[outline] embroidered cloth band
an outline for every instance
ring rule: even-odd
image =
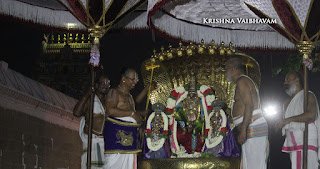
[[[251,119],[251,123],[252,123],[256,120],[262,117],[263,117],[262,112],[260,109],[257,109],[253,111]],[[239,116],[234,118],[233,117],[233,121],[236,126],[242,123],[243,119],[243,116]]]
[[[248,127],[247,132],[247,137],[250,138],[265,136],[269,135],[268,134],[268,126],[262,114],[262,111],[259,109],[257,109],[253,111],[253,114],[251,118],[251,123]],[[243,119],[243,116],[241,116],[233,119],[236,126],[242,123]]]
[[[247,137],[249,138],[260,137],[264,136],[268,136],[268,127],[267,123],[260,123],[262,124],[258,124],[253,126],[249,126],[247,130]]]
[[[140,139],[140,134],[139,130],[140,124],[125,121],[111,117],[107,117],[106,119],[104,132],[105,150],[105,154],[112,154],[116,153],[125,154],[131,154],[141,152]]]

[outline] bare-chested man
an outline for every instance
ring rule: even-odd
[[[137,72],[133,69],[128,68],[124,68],[121,72],[121,77],[120,84],[115,88],[110,90],[107,100],[107,114],[109,117],[106,122],[105,132],[107,128],[109,133],[105,133],[106,152],[105,157],[106,157],[105,164],[104,168],[121,169],[132,169],[137,167],[137,153],[141,152],[140,141],[136,139],[139,134],[139,127],[142,122],[148,111],[135,111],[135,103],[140,103],[146,95],[148,91],[149,86],[146,86],[138,96],[134,100],[130,92],[135,86],[139,80]]]
[[[234,103],[232,109],[232,115],[234,123],[239,131],[238,141],[242,146],[242,164],[241,168],[246,169],[267,169],[266,165],[269,148],[268,135],[268,127],[266,121],[263,116],[260,107],[260,100],[258,88],[254,81],[250,78],[244,74],[244,67],[240,58],[230,58],[226,63],[225,67],[227,80],[236,83],[236,87],[234,97]]]

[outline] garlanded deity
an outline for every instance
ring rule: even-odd
[[[234,142],[232,135],[229,137],[230,128],[228,124],[226,115],[223,109],[224,105],[223,101],[216,99],[213,91],[209,86],[197,84],[196,75],[192,73],[190,77],[190,83],[186,85],[178,87],[172,90],[167,102],[166,109],[162,104],[158,103],[154,104],[153,108],[154,112],[149,116],[147,123],[146,137],[149,150],[147,154],[150,158],[154,157],[159,158],[163,158],[167,154],[164,148],[165,142],[170,143],[171,156],[180,158],[187,157],[200,157],[205,154],[209,154],[212,156],[231,156],[234,147],[228,150],[224,149],[224,147],[228,147],[228,144],[224,144],[223,139],[230,143]]]
[[[187,97],[183,100],[173,109],[172,116],[176,119],[180,126],[181,130],[177,130],[179,135],[178,140],[183,140],[183,144],[186,149],[188,153],[193,153],[196,151],[197,147],[203,147],[200,145],[203,145],[204,141],[204,130],[201,130],[204,128],[205,120],[204,112],[201,103],[201,99],[198,97],[197,92],[197,86],[196,76],[192,73],[189,86],[184,87],[186,88],[184,89],[189,88]],[[191,134],[191,152],[188,145],[190,136]],[[198,153],[202,150],[198,149]],[[202,138],[201,139],[200,141],[198,137]]]
[[[153,106],[161,103],[165,106],[158,106],[150,116],[147,121],[146,132],[146,143],[144,157],[148,159],[163,158],[188,158],[184,159],[169,160],[167,164],[171,166],[171,163],[183,161],[184,164],[189,164],[196,168],[230,168],[230,166],[236,167],[240,162],[239,158],[234,159],[229,157],[240,157],[240,151],[236,143],[231,130],[234,126],[232,122],[229,124],[228,118],[233,101],[233,92],[235,89],[235,84],[228,82],[225,73],[224,64],[227,59],[236,55],[245,60],[246,71],[259,85],[260,81],[259,66],[255,60],[244,54],[235,51],[231,44],[227,48],[222,41],[220,45],[215,44],[213,40],[211,44],[207,45],[202,42],[196,45],[191,43],[187,46],[183,46],[180,42],[180,47],[176,48],[169,47],[165,52],[163,47],[159,53],[154,52],[150,59],[144,62],[141,71],[145,85],[152,81],[157,82],[157,88],[150,95],[150,101]],[[194,161],[189,158],[213,157],[203,163],[199,162],[195,165]],[[160,66],[152,71],[147,69],[149,61]],[[157,166],[159,164],[157,160],[149,160],[144,164]],[[227,157],[223,163],[220,161],[223,157]],[[202,158],[198,160],[207,159]]]

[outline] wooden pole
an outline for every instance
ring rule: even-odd
[[[91,99],[90,102],[89,119],[89,124],[88,137],[87,154],[87,169],[91,169],[91,159],[92,143],[92,131],[93,115],[93,110],[94,98],[95,96],[93,91],[92,91],[90,99]],[[94,87],[95,75],[95,73],[93,69],[93,65],[91,68],[91,86]]]
[[[307,165],[308,145],[308,122],[305,122],[305,127],[303,141],[303,169],[307,169]],[[308,73],[307,68],[304,64],[304,113],[308,112],[307,111],[308,103]]]

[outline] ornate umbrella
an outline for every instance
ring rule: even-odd
[[[176,1],[160,0],[148,0],[148,25],[159,32],[169,36],[187,41],[190,41],[200,43],[203,38],[205,43],[210,43],[213,38],[218,43],[225,42],[226,44],[233,43],[235,47],[256,48],[264,49],[268,48],[277,49],[293,49],[294,45],[290,41],[283,37],[262,21],[257,17],[252,16],[250,13],[242,8],[239,1],[235,0],[212,0],[192,1],[174,0]],[[275,23],[278,21],[270,19],[268,22]],[[255,20],[258,19],[255,24],[248,20]]]
[[[72,24],[73,29],[80,30],[86,30],[91,27],[98,25],[106,29],[110,29],[114,23],[118,21],[142,4],[145,0],[131,0],[119,1],[97,0],[0,0],[0,15],[4,15],[32,22],[37,24],[44,25],[51,27],[58,28],[68,29],[68,23]]]
[[[320,0],[300,0],[302,1],[291,0],[241,0],[241,4],[244,9],[253,14],[261,18],[273,18],[277,19],[278,23],[276,24],[270,25],[273,29],[280,33],[283,36],[296,45],[296,46],[303,55],[304,71],[304,112],[308,111],[307,110],[307,106],[308,102],[307,97],[308,90],[307,75],[307,67],[310,71],[312,68],[312,61],[309,56],[314,48],[320,40],[320,11],[316,8],[320,6]],[[305,124],[304,141],[303,168],[307,168],[307,151],[308,129],[308,123]]]
[[[312,67],[312,63],[309,56],[314,47],[320,40],[320,20],[318,19],[320,16],[320,12],[315,8],[320,6],[320,0],[306,0],[300,1],[288,0],[272,0],[274,1],[264,0],[257,1],[249,0],[241,0],[241,4],[244,9],[253,14],[261,18],[274,18],[277,20],[277,24],[270,24],[271,27],[291,42],[295,44],[298,49],[303,53],[304,57],[304,62],[310,70]]]

